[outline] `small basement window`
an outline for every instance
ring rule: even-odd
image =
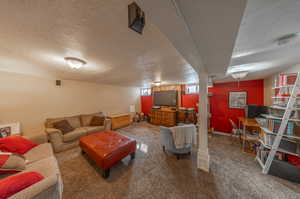
[[[141,88],[140,91],[140,95],[143,96],[151,96],[151,88]]]
[[[199,85],[195,84],[189,84],[191,85],[186,85],[186,92],[185,90],[186,94],[192,94],[199,93]]]

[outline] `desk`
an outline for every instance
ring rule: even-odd
[[[259,125],[256,120],[252,118],[238,117],[239,127],[239,129],[241,129],[241,125],[243,125],[243,152],[245,152],[245,142],[248,141],[255,141],[259,139],[257,138],[251,137],[248,139],[246,135],[246,127],[251,127],[256,129],[260,131],[260,129]]]

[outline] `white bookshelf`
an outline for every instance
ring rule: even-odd
[[[293,85],[288,83],[288,73],[286,78],[282,73],[278,78],[277,81],[281,80],[282,82],[275,82],[273,89],[279,91],[276,93],[277,95],[272,97],[273,101],[273,105],[269,108],[285,111],[282,117],[275,116],[270,114],[262,114],[262,118],[263,117],[267,119],[265,124],[268,126],[269,125],[268,120],[280,120],[280,127],[274,132],[264,126],[258,121],[261,129],[264,133],[263,138],[259,139],[261,145],[258,149],[256,159],[259,164],[262,168],[262,172],[266,175],[269,171],[272,163],[278,151],[279,152],[296,156],[300,158],[300,155],[297,153],[298,147],[295,140],[300,139],[300,137],[296,135],[291,135],[285,134],[288,123],[291,122],[300,123],[300,118],[291,118],[292,112],[300,110],[300,106],[294,106],[297,104],[297,100],[300,99],[299,93],[300,93],[300,77],[299,72],[296,74],[295,80]],[[289,145],[291,144],[293,147],[288,150],[287,149],[289,148],[282,145],[280,145],[282,140]],[[284,105],[279,105],[275,103],[277,99],[284,99],[280,102]],[[283,92],[285,96],[280,96]],[[296,147],[296,151],[292,151],[294,150],[295,145]],[[272,136],[275,137],[273,140]],[[289,142],[294,142],[293,144]],[[288,92],[288,96],[286,96]],[[265,144],[264,139],[266,142]],[[284,148],[279,147],[281,146]]]

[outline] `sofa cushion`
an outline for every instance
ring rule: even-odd
[[[101,116],[93,116],[93,117],[90,123],[90,126],[103,126],[104,125],[105,117],[104,116],[100,117]]]
[[[53,156],[48,158],[47,158],[37,161],[33,162],[30,164],[26,165],[26,171],[37,171],[43,175],[46,178],[53,175],[60,175],[60,173],[57,161],[55,157]]]
[[[85,127],[88,135],[89,134],[90,134],[103,131],[105,130],[105,127],[103,126],[88,126],[90,127]]]
[[[45,126],[47,128],[54,128],[53,124],[56,122],[63,120],[68,120],[69,122],[73,127],[74,124],[74,128],[80,127],[81,123],[80,115],[76,115],[78,116],[63,117],[55,118],[50,118],[46,119]],[[78,125],[79,123],[79,127]]]
[[[65,118],[73,128],[77,128],[81,127],[81,125],[80,116],[74,116],[70,117],[65,117]]]
[[[68,120],[60,120],[62,121],[58,121],[54,123],[53,124],[54,128],[58,129],[64,134],[74,131],[74,129],[70,124]]]
[[[80,117],[81,121],[81,125],[84,126],[90,126],[90,124],[92,120],[92,119],[94,116],[105,117],[103,113],[101,112],[92,114],[81,115]]]
[[[9,176],[5,178],[0,180],[0,198],[3,199],[7,198],[36,183],[40,181],[45,178],[40,174],[40,173],[32,171],[33,172],[26,172],[11,176]]]
[[[21,171],[25,169],[25,158],[20,155],[14,154],[7,155],[1,154],[0,155],[0,173],[13,173]]]
[[[70,142],[76,140],[77,140],[81,137],[85,135],[86,135],[87,130],[86,129],[85,127],[79,127],[81,128],[77,128],[71,132],[68,133],[63,135],[63,141],[66,142]]]
[[[7,136],[9,137],[1,138],[0,139],[0,151],[7,152],[15,153],[19,154],[23,154],[25,153],[31,149],[37,146],[38,145],[20,136]]]
[[[54,128],[53,124],[56,122],[66,119],[63,117],[60,118],[52,118],[46,119],[45,126],[47,128]]]
[[[28,164],[29,164],[33,162],[53,156],[53,152],[52,147],[50,143],[43,143],[45,144],[41,144],[33,148],[26,153],[24,155]]]

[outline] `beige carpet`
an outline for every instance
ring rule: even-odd
[[[263,198],[277,199],[288,198],[300,198],[299,187],[290,183],[275,177],[261,174],[260,169],[252,157],[246,155],[241,153],[238,144],[231,144],[231,141],[225,136],[214,136],[210,138],[211,170],[209,174],[201,171],[196,168],[196,151],[193,151],[191,156],[186,156],[178,161],[174,155],[165,153],[162,151],[159,140],[159,128],[155,126],[145,123],[140,123],[118,130],[119,133],[135,138],[138,142],[138,148],[135,159],[132,162],[129,157],[125,158],[122,162],[112,168],[110,177],[106,180],[101,177],[101,170],[85,155],[81,155],[80,148],[77,148],[57,154],[58,159],[64,183],[64,193],[63,195],[65,199],[102,199],[149,199],[153,198],[162,199],[168,199],[199,198],[203,199],[214,198],[240,198],[244,199]]]

